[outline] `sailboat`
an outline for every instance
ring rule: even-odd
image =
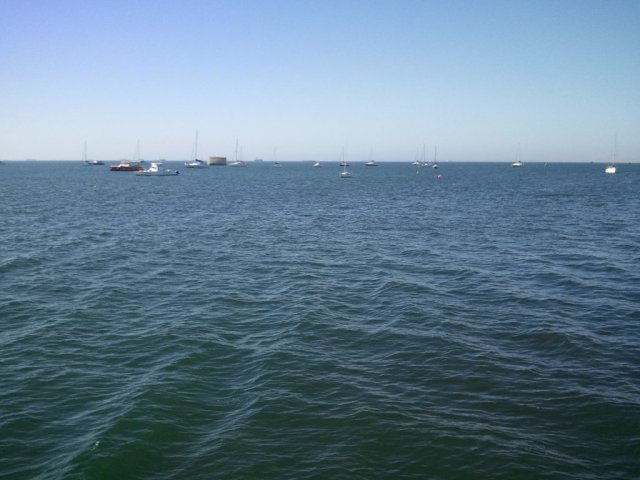
[[[207,166],[207,165],[203,160],[199,160],[197,157],[198,143],[198,132],[196,131],[195,141],[194,148],[194,160],[189,162],[184,163],[186,168],[203,168]]]
[[[521,167],[523,166],[523,162],[520,159],[520,146],[518,146],[517,159],[513,164],[512,162],[512,167]]]
[[[424,143],[421,156],[419,162],[421,167],[427,167],[431,166],[431,164],[426,158],[426,146]]]
[[[431,165],[432,168],[434,169],[438,169],[439,167],[438,163],[437,162],[437,146],[435,146],[434,149],[434,159],[432,164]]]
[[[341,153],[340,167],[348,167],[349,165],[349,164],[345,159],[344,147],[343,146]]]
[[[525,164],[524,163],[523,164],[521,159],[520,161],[520,150],[518,150],[518,156],[516,161],[511,164],[512,167],[521,167]]]
[[[104,165],[104,162],[103,162],[99,160],[88,160],[87,157],[87,144],[85,140],[84,144],[83,155],[83,160],[86,165],[93,166]]]
[[[365,166],[371,167],[372,166],[378,166],[378,165],[373,159],[372,154],[372,150],[371,148],[369,160],[365,163]]]
[[[413,166],[420,167],[422,164],[420,160],[421,160],[421,157],[420,150],[418,147],[416,150],[415,160],[412,163]]]
[[[345,161],[344,154],[344,149],[343,147],[341,154],[341,160],[340,165],[342,166],[342,170],[340,174],[341,179],[342,178],[348,178],[352,177],[351,173],[347,170],[348,162]]]
[[[229,163],[228,166],[233,167],[246,167],[246,163],[242,160],[238,160],[238,140],[236,140],[235,157],[234,161]]]
[[[281,167],[281,164],[278,160],[277,162],[276,155],[277,149],[278,148],[274,147],[272,157],[273,166],[278,168]]]
[[[606,174],[615,174],[616,172],[615,160],[616,156],[617,144],[617,138],[615,142],[614,140],[614,148],[611,161],[606,168],[605,171]]]

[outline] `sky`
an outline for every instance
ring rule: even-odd
[[[640,0],[433,1],[427,0],[122,0],[0,0],[0,159],[81,160],[85,141],[90,159],[115,160],[134,157],[139,141],[141,158],[186,160],[192,156],[197,131],[199,159],[214,154],[234,158],[237,140],[242,159],[338,161],[343,147],[349,160],[414,161],[418,150],[437,151],[439,161],[513,161],[518,153],[524,162],[607,162],[615,147],[618,162],[640,162]]]

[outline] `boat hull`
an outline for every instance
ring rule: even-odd
[[[110,171],[119,171],[134,172],[142,170],[142,167],[110,167]]]
[[[130,164],[126,164],[111,165],[110,167],[110,171],[118,171],[131,172],[135,172],[143,170],[142,166],[138,164]]]
[[[153,173],[141,171],[137,172],[136,171],[136,176],[175,176],[179,175],[179,171],[163,173]]]

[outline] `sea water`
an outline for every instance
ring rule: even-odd
[[[340,178],[337,163],[314,168],[311,163],[250,163],[247,168],[182,169],[178,177],[142,177],[74,162],[8,162],[0,167],[0,479],[373,479],[620,479],[640,476],[640,165],[619,165],[617,175],[605,175],[603,164],[528,164],[517,170],[506,164],[444,163],[436,170],[397,163],[351,164],[352,179]]]

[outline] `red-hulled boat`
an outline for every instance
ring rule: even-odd
[[[136,162],[125,160],[121,160],[119,164],[110,166],[110,171],[139,171],[144,170],[140,162]]]

